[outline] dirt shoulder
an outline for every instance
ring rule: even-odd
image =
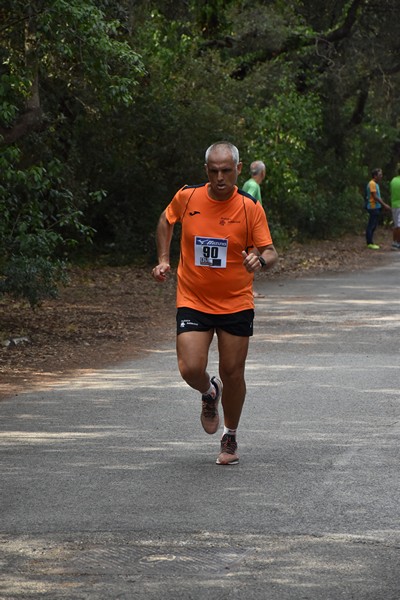
[[[164,285],[158,285],[150,276],[150,270],[133,267],[73,267],[70,272],[70,284],[62,290],[58,299],[44,302],[42,306],[34,311],[24,303],[3,298],[0,303],[0,400],[26,389],[45,388],[66,377],[119,363],[153,351],[161,343],[174,340],[175,288],[174,273]],[[389,232],[381,231],[379,241],[381,248],[378,252],[366,249],[363,236],[347,236],[340,240],[315,242],[305,245],[296,244],[280,255],[279,261],[273,271],[259,274],[256,279],[294,278],[318,273],[354,271],[377,267],[386,263],[389,257],[391,241]]]

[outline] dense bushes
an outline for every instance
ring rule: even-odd
[[[333,237],[360,227],[362,218],[360,189],[374,166],[381,166],[388,178],[394,172],[400,149],[397,128],[399,116],[400,66],[397,49],[396,7],[387,0],[376,1],[358,0],[325,3],[323,11],[317,0],[266,3],[229,0],[177,3],[170,0],[127,2],[55,0],[51,3],[7,0],[1,6],[0,127],[1,144],[0,173],[0,292],[27,298],[35,306],[42,298],[55,294],[70,256],[88,256],[114,262],[153,260],[153,234],[158,215],[180,185],[204,180],[204,151],[211,142],[227,138],[239,147],[244,165],[242,182],[253,159],[263,159],[268,168],[263,194],[274,239],[278,245],[313,237]]]

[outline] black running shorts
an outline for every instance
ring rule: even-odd
[[[177,309],[176,322],[177,320],[177,335],[189,331],[208,331],[211,329],[221,329],[232,335],[244,337],[249,337],[253,335],[253,330],[254,310],[250,309],[230,314],[210,314],[195,310],[191,308],[182,307]]]

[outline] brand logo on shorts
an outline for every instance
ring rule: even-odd
[[[180,322],[180,329],[184,329],[187,326],[191,326],[198,327],[198,323],[194,322],[189,319],[182,319]]]

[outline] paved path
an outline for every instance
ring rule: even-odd
[[[46,391],[25,393],[0,403],[1,459],[0,598],[185,600],[189,599],[292,600],[400,600],[400,399],[399,394],[400,286],[400,254],[392,254],[388,265],[372,272],[316,277],[287,281],[257,282],[257,289],[268,297],[257,301],[256,334],[252,340],[247,369],[248,393],[239,436],[241,463],[234,467],[215,466],[219,436],[208,436],[200,429],[198,396],[178,380],[173,344],[149,351],[142,359],[71,380]],[[213,348],[210,371],[215,372],[216,353]]]

